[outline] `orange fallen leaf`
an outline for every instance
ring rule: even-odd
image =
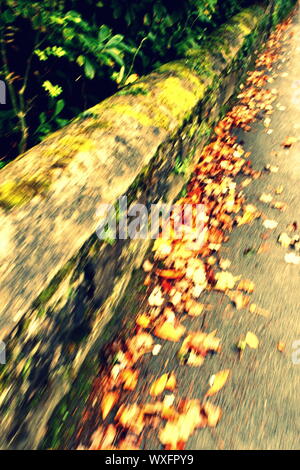
[[[109,393],[105,394],[101,402],[101,407],[103,421],[105,419],[117,402],[119,398],[119,393],[117,392],[107,392]]]
[[[184,272],[170,269],[158,269],[155,271],[158,276],[167,279],[178,279],[183,277],[184,276]]]
[[[225,384],[226,383],[230,373],[230,370],[228,369],[224,370],[223,370],[217,373],[214,378],[213,384],[209,389],[205,396],[211,396],[215,394],[221,389],[222,389]]]
[[[121,382],[123,383],[123,387],[125,390],[129,390],[133,391],[136,387],[138,381],[139,371],[130,369],[125,369],[120,372],[120,373],[119,377]]]

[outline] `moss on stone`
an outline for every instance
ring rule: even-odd
[[[52,280],[47,288],[43,290],[37,298],[32,305],[32,309],[40,310],[44,307],[54,294],[57,290],[63,280],[71,271],[75,265],[75,260],[73,259],[66,263],[66,264],[56,275]]]
[[[49,187],[46,182],[39,181],[34,179],[21,181],[15,180],[10,180],[6,181],[0,185],[0,205],[3,209],[8,210],[12,209],[13,207],[20,206],[28,202],[35,196],[38,194],[45,195]]]

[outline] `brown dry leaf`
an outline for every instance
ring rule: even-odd
[[[165,389],[166,387],[169,375],[170,374],[163,374],[163,375],[153,382],[150,388],[150,395],[155,397],[156,396],[160,395]]]
[[[221,389],[222,389],[226,382],[227,382],[230,372],[230,371],[228,368],[227,370],[223,370],[217,373],[214,377],[213,385],[211,386],[205,396],[211,396],[215,394]]]
[[[180,450],[184,449],[185,444],[196,428],[205,427],[207,422],[206,417],[201,414],[201,408],[198,400],[183,401],[180,407],[180,413],[177,418],[177,419],[167,422],[164,428],[160,430],[159,435],[160,442],[164,445],[166,450]]]
[[[171,323],[167,321],[162,324],[156,327],[154,331],[155,336],[156,336],[162,339],[171,341],[178,342],[183,334],[184,334],[186,330],[184,326],[180,324],[176,326],[175,326]]]
[[[225,271],[230,267],[231,263],[232,262],[228,259],[225,259],[221,258],[219,262],[219,265],[221,269]]]
[[[163,408],[163,403],[160,401],[153,403],[148,403],[144,404],[142,410],[145,415],[152,415],[161,413],[161,412]]]
[[[178,428],[178,422],[174,421],[176,422],[167,421],[167,422],[164,428],[159,431],[159,436],[158,436],[161,443],[169,450],[178,450],[182,448],[180,444],[180,431]]]
[[[161,418],[170,421],[174,421],[178,419],[179,415],[178,413],[173,406],[166,406],[164,404],[160,414]]]
[[[276,195],[280,195],[282,194],[284,190],[284,186],[282,185],[281,185],[276,188],[275,189],[275,193]]]
[[[221,418],[222,414],[222,412],[221,408],[215,405],[210,402],[206,401],[203,405],[203,410],[207,418],[207,423],[209,427],[216,427],[216,426]]]
[[[119,399],[119,392],[115,392],[110,392],[106,393],[102,399],[101,404],[102,417],[103,419],[104,420],[118,401]]]
[[[259,345],[259,341],[256,335],[253,333],[249,331],[248,331],[245,338],[245,341],[248,346],[253,349],[257,349]]]
[[[271,207],[278,210],[283,211],[285,211],[287,208],[288,207],[286,203],[279,201],[274,201],[276,202],[272,202]]]

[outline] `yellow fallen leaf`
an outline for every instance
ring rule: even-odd
[[[151,320],[149,316],[145,314],[140,314],[137,318],[135,323],[143,328],[147,328],[149,325]]]
[[[174,373],[172,372],[169,376],[167,381],[166,386],[165,388],[170,391],[174,391],[174,390],[176,387],[176,377]]]
[[[139,371],[130,369],[125,369],[120,372],[120,377],[119,375],[120,380],[123,384],[123,388],[126,390],[130,390],[133,391],[136,387],[138,381]]]
[[[230,371],[231,370],[227,369],[219,372],[215,375],[213,384],[209,389],[205,396],[211,396],[218,392],[225,384],[228,378]]]
[[[151,396],[156,396],[161,394],[165,389],[168,381],[169,375],[170,374],[163,374],[163,375],[153,382],[150,388],[150,392],[149,392]]]
[[[257,349],[259,344],[259,341],[256,335],[253,333],[249,331],[248,331],[245,338],[245,341],[249,347],[253,349]]]
[[[167,321],[162,324],[162,325],[158,326],[155,328],[154,333],[159,338],[171,341],[178,342],[185,331],[185,327],[182,325],[175,326],[171,323]]]
[[[207,401],[206,401],[203,406],[203,410],[207,418],[207,423],[209,427],[215,427],[219,421],[222,415],[222,412],[221,408]]]

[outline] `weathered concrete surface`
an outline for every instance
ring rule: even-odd
[[[166,198],[172,201],[186,180],[193,163],[208,137],[210,128],[222,111],[222,107],[233,94],[248,62],[238,54],[250,32],[253,41],[247,46],[253,51],[267,31],[270,18],[259,7],[238,15],[228,29],[216,35],[214,52],[201,50],[185,61],[169,64],[133,85],[120,96],[115,96],[88,111],[71,125],[55,134],[0,172],[1,229],[3,233],[1,249],[2,261],[0,270],[1,278],[2,335],[7,343],[8,357],[7,365],[1,371],[1,438],[3,447],[35,448],[44,434],[46,421],[61,397],[67,392],[85,357],[114,311],[114,306],[122,296],[133,269],[139,266],[148,242],[119,242],[113,246],[99,242],[93,233],[97,225],[95,211],[100,202],[115,202],[118,196],[126,193],[130,200],[151,203],[159,202]],[[185,175],[177,174],[174,170],[179,161],[187,170]],[[143,88],[143,93],[136,95],[136,87]],[[227,46],[222,48],[222,36]]]

